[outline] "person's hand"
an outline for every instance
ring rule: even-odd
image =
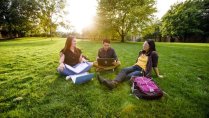
[[[116,59],[112,64],[115,65],[117,65]]]
[[[82,57],[82,62],[87,62],[87,60],[83,58]]]
[[[163,78],[163,75],[158,75],[158,78]]]
[[[58,68],[63,71],[65,66],[64,63],[60,63],[59,67]]]

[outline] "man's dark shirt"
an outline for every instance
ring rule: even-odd
[[[98,52],[98,57],[101,58],[115,58],[113,59],[118,60],[117,56],[114,49],[110,47],[110,49],[109,47],[107,51],[105,50],[103,49],[105,48],[100,48]]]

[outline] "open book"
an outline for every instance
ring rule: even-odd
[[[86,72],[84,73],[74,75],[70,75],[66,77],[66,81],[67,80],[70,78],[71,78],[74,84],[81,84],[86,82],[90,80],[94,77],[94,74]]]
[[[87,67],[88,67],[88,64],[86,63],[80,63],[79,66],[78,64],[76,68],[75,66],[75,68],[66,64],[65,65],[66,67],[76,73],[80,73],[82,71]]]

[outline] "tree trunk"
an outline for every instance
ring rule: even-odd
[[[52,23],[50,21],[50,36],[52,42]]]
[[[187,38],[187,34],[184,34],[183,42],[186,42]]]
[[[120,36],[121,36],[121,42],[124,43],[125,41],[125,35],[123,29],[122,32]]]
[[[163,36],[159,35],[159,42],[162,42],[162,37]]]
[[[50,36],[52,42],[52,15],[50,15]]]
[[[12,28],[11,24],[9,24],[8,31],[8,32],[9,37],[7,38],[12,39],[13,37]]]
[[[121,35],[121,42],[124,43],[125,41],[125,35]]]

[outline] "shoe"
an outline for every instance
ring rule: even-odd
[[[70,80],[71,78],[71,76],[66,76],[66,80]]]
[[[96,68],[96,72],[100,72],[105,70],[102,68]]]
[[[100,84],[104,84],[106,86],[110,89],[116,88],[117,84],[117,82],[113,80],[104,79],[104,78],[99,75],[97,75],[97,78],[100,83]]]
[[[97,78],[101,85],[104,81],[104,77],[103,79],[100,75],[97,75]]]
[[[104,79],[103,82],[104,85],[106,86],[110,89],[116,88],[117,84],[118,83],[113,80],[110,80]]]

